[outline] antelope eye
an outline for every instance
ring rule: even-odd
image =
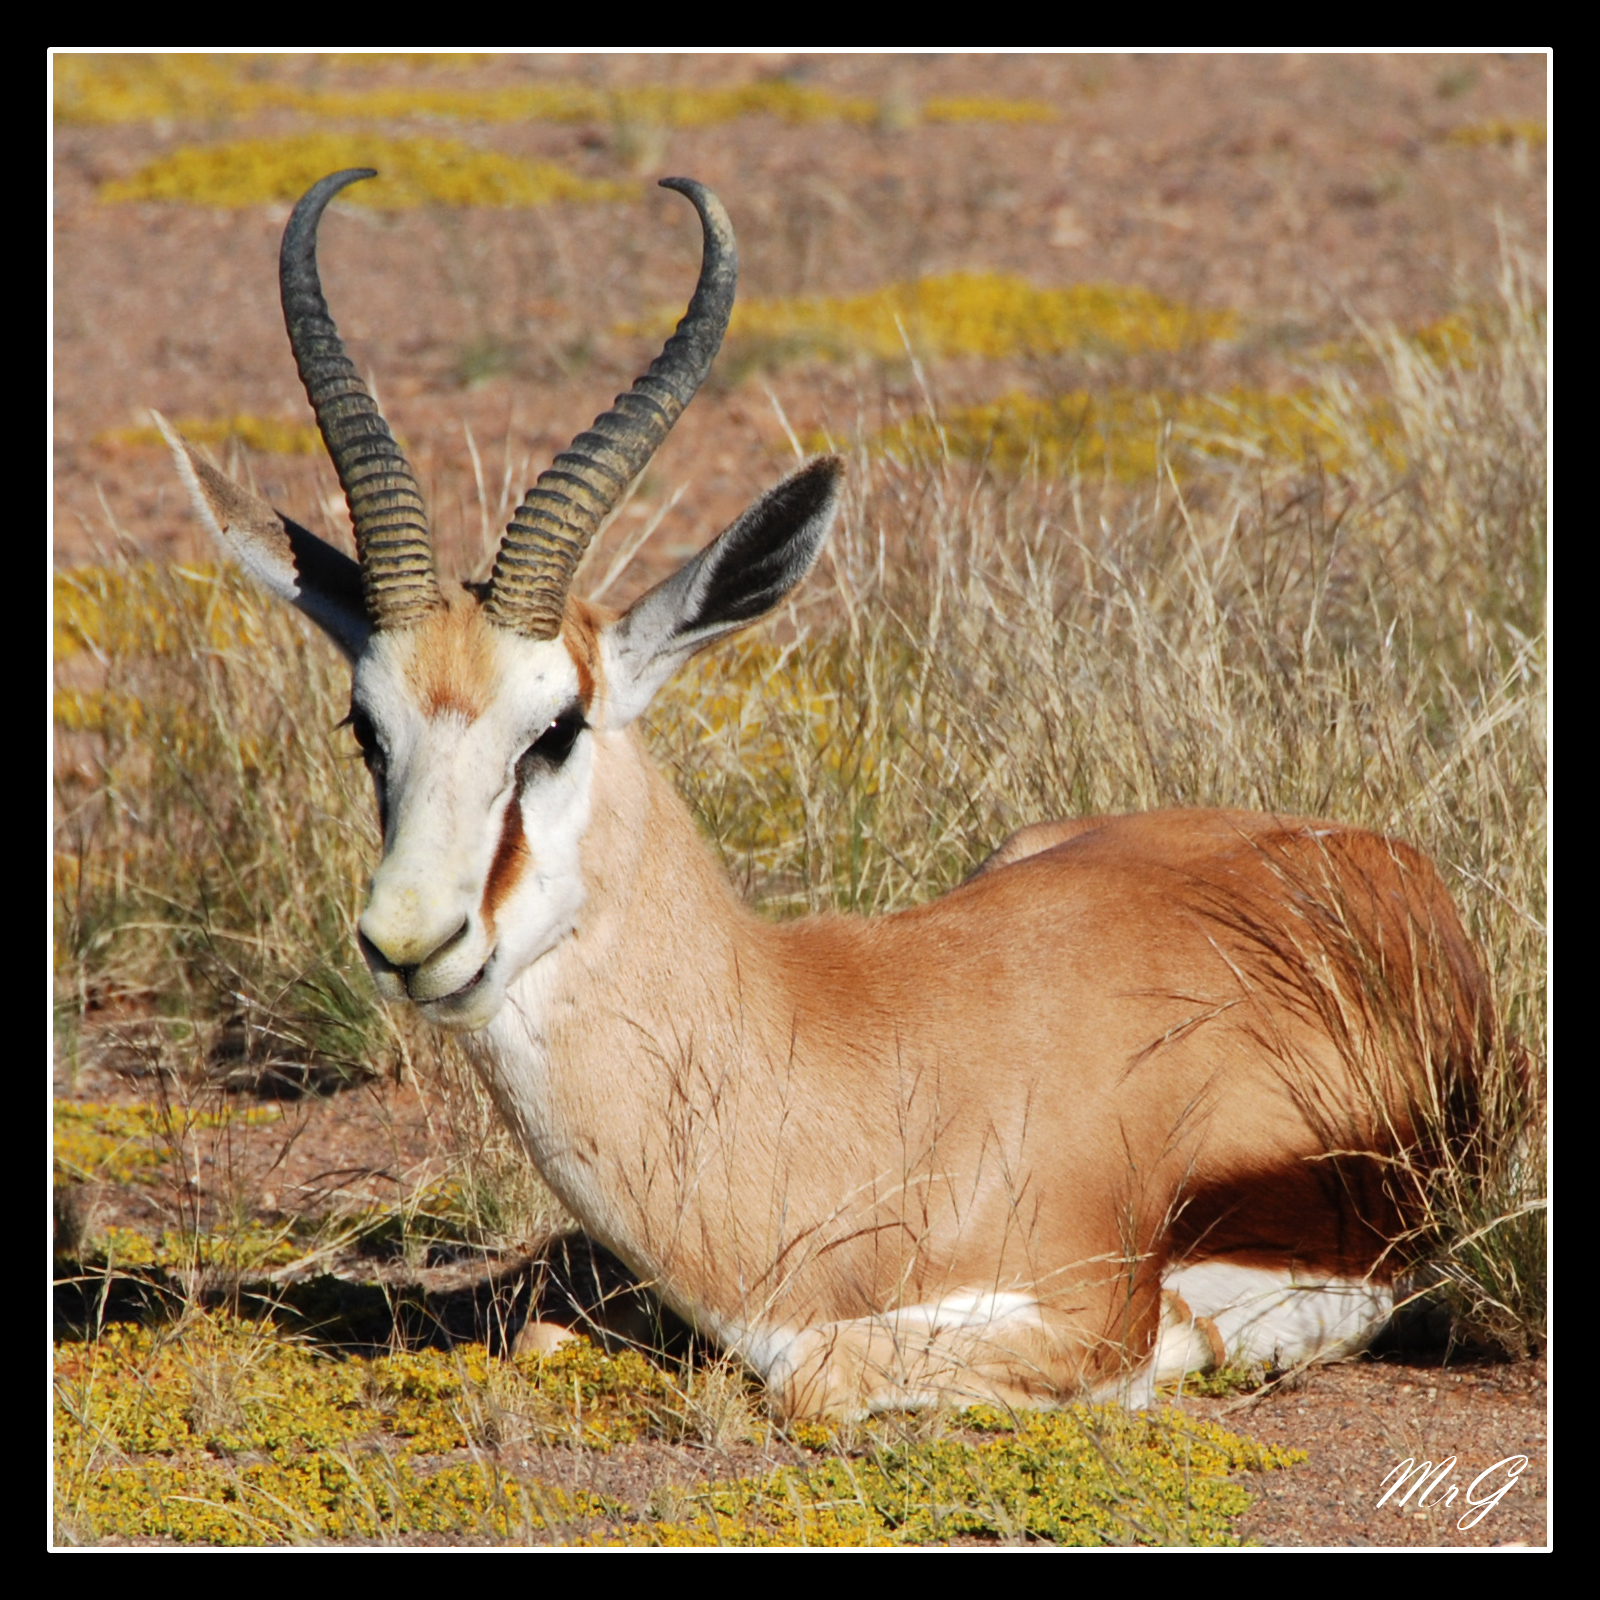
[[[388,803],[386,777],[386,764],[382,747],[371,719],[364,711],[354,707],[347,719],[374,784],[381,828],[387,830]]]
[[[361,751],[364,760],[371,770],[383,765],[383,752],[370,717],[362,710],[352,709],[349,719],[349,725]]]
[[[574,708],[559,715],[517,761],[517,777],[519,786],[526,784],[538,771],[556,771],[565,763],[573,748],[578,735],[586,725],[581,711]]]

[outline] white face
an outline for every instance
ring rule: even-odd
[[[483,622],[472,607],[416,630],[373,635],[355,670],[351,719],[379,791],[385,849],[360,920],[362,947],[381,993],[391,1000],[409,999],[429,1021],[454,1029],[480,1029],[495,1018],[511,981],[572,932],[584,898],[578,851],[589,817],[595,736],[586,723],[578,671],[563,641],[530,642]]]

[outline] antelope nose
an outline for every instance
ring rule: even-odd
[[[392,971],[400,977],[409,993],[413,977],[423,963],[431,958],[445,955],[469,935],[471,925],[464,920],[454,933],[416,961],[404,962],[392,959],[391,955],[368,936],[363,927],[358,928],[358,940],[370,964]]]
[[[389,966],[404,972],[415,968],[449,948],[467,934],[470,926],[458,907],[429,906],[413,886],[391,886],[380,881],[374,883],[358,928],[363,941]]]

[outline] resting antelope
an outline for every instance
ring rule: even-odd
[[[668,180],[697,207],[705,244],[690,308],[655,363],[537,481],[509,524],[487,585],[441,584],[414,475],[343,350],[319,286],[316,229],[331,198],[369,170],[325,177],[297,204],[282,240],[281,288],[290,345],[350,508],[359,560],[351,560],[278,513],[166,431],[201,517],[252,576],[314,619],[353,664],[350,722],[375,784],[384,842],[358,930],[379,993],[464,1036],[477,1070],[539,1171],[580,1222],[691,1323],[743,1358],[791,1417],[981,1399],[1028,1406],[1117,1391],[1145,1401],[1156,1383],[1231,1354],[1290,1362],[1360,1346],[1393,1304],[1393,1242],[1409,1225],[1413,1182],[1470,1096],[1485,982],[1454,908],[1430,865],[1408,846],[1330,822],[1228,811],[1180,810],[1042,824],[1016,835],[968,882],[925,906],[871,920],[833,914],[769,925],[738,900],[634,726],[655,693],[694,652],[765,615],[808,574],[834,519],[844,464],[821,456],[766,493],[702,552],[618,616],[572,595],[579,558],[708,373],[732,310],[737,250],[724,207],[697,182]],[[1409,1054],[1369,1000],[1372,975],[1411,1017]]]

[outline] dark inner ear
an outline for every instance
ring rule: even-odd
[[[722,630],[754,620],[774,608],[810,569],[829,525],[828,512],[845,466],[838,457],[822,457],[774,488],[739,518],[696,561],[690,601],[679,625],[681,635],[708,629]]]
[[[289,542],[302,596],[322,596],[359,617],[366,614],[360,564],[282,514],[278,513]]]

